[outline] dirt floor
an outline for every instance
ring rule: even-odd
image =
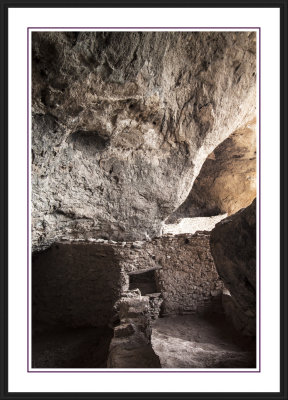
[[[256,364],[255,349],[255,340],[240,335],[221,314],[214,314],[206,316],[192,315],[163,317],[157,319],[153,325],[152,334],[152,345],[155,353],[159,356],[162,368],[255,368]],[[108,328],[82,328],[47,332],[33,336],[32,357],[32,368],[106,368],[109,345],[114,331]]]
[[[214,314],[216,315],[204,316],[193,315],[164,317],[158,319],[153,326],[152,335],[152,345],[155,352],[159,356],[162,368],[256,368],[256,348],[255,341],[251,338],[242,336],[226,321],[225,316]]]

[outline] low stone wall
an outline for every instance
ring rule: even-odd
[[[208,232],[199,232],[195,234],[185,234],[173,236],[163,236],[148,242],[140,242],[128,243],[118,247],[116,251],[119,256],[119,262],[121,266],[124,285],[122,290],[128,290],[129,286],[129,273],[137,271],[143,271],[151,269],[155,269],[156,284],[157,291],[162,293],[163,299],[162,309],[164,314],[174,314],[196,312],[204,312],[210,308],[218,307],[221,302],[221,294],[224,286],[216,270],[210,250],[210,246],[209,242],[210,236]]]
[[[150,300],[148,296],[141,296],[140,291],[137,289],[132,291],[123,292],[121,297],[116,303],[115,307],[117,311],[119,323],[114,328],[114,336],[110,343],[109,354],[107,364],[107,368],[161,368],[159,357],[155,353],[151,344],[151,331]]]
[[[33,291],[33,321],[54,325],[77,326],[100,326],[108,324],[113,314],[113,305],[120,297],[122,292],[129,290],[129,274],[136,272],[154,269],[156,293],[161,291],[163,299],[162,310],[164,314],[174,314],[196,312],[201,312],[213,306],[215,298],[222,293],[223,284],[218,275],[210,252],[209,241],[209,234],[203,233],[159,237],[152,241],[127,243],[118,243],[110,241],[61,243],[55,244],[49,249],[33,257],[32,275]]]

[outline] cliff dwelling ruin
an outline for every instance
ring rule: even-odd
[[[31,173],[32,195],[32,368],[92,368],[157,369],[256,368],[256,33],[252,31],[180,31],[136,31],[92,31],[41,31],[32,33],[32,86]]]

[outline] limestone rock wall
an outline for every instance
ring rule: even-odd
[[[256,334],[256,198],[250,206],[223,220],[217,224],[211,234],[211,252],[213,256],[217,270],[225,285],[230,292],[233,301],[226,300],[228,313],[238,315],[235,321],[235,325],[245,333],[252,334]]]
[[[33,32],[32,37],[32,238],[34,251],[43,249],[55,241],[96,238],[109,238],[115,240],[141,240],[159,235],[162,223],[186,198],[200,169],[208,154],[233,132],[251,120],[255,113],[256,67],[256,32]]]
[[[222,298],[222,303],[223,309],[227,317],[232,323],[237,330],[237,331],[241,332],[242,335],[256,337],[256,330],[255,311],[244,311],[239,305],[236,301],[234,297],[232,297],[230,293],[228,295],[225,289]]]

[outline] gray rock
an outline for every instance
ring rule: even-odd
[[[230,292],[235,305],[235,311],[240,310],[241,314],[249,317],[249,324],[251,327],[251,317],[254,327],[254,334],[256,330],[256,198],[250,206],[225,219],[218,223],[212,232],[210,240],[211,251],[219,275]],[[239,316],[239,320],[243,320],[243,316]],[[250,327],[248,331],[253,331]],[[239,322],[238,326],[242,325]]]
[[[214,148],[232,133],[252,120],[255,114],[256,66],[256,32],[32,32],[32,67],[32,198],[33,250],[39,250],[64,237],[69,240],[80,239],[144,240],[160,235],[162,222],[181,205],[189,193],[204,161]]]
[[[135,297],[135,291],[133,291],[133,297],[127,297],[121,298],[118,302],[120,325],[114,328],[114,337],[111,342],[110,345],[107,367],[110,368],[161,368],[159,358],[155,353],[151,344],[151,318],[148,307],[149,303],[149,297],[139,295]]]

